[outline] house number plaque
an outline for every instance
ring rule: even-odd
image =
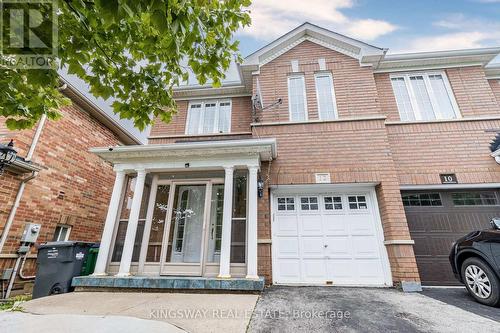
[[[458,180],[457,179],[456,174],[440,174],[441,183],[444,184],[458,184]]]

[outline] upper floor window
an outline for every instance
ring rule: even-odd
[[[337,118],[337,114],[333,83],[332,75],[329,73],[320,73],[315,75],[315,80],[317,100],[319,117],[322,120],[329,120]]]
[[[290,121],[306,121],[308,117],[307,116],[307,107],[305,85],[305,80],[303,75],[294,75],[288,77],[288,87],[289,107]]]
[[[459,117],[459,111],[450,85],[444,73],[445,72],[431,72],[427,73],[416,73],[391,75],[391,80],[400,116],[402,121],[428,120],[443,119],[453,119]]]
[[[226,133],[230,132],[231,114],[231,100],[212,100],[210,101],[192,102],[189,104],[186,130],[186,134],[194,135],[197,134]]]

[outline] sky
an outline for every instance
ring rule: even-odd
[[[251,10],[252,25],[235,35],[241,41],[240,49],[243,55],[247,55],[306,21],[380,47],[389,49],[389,53],[400,53],[500,46],[500,0],[365,0],[253,0]]]
[[[237,32],[234,38],[240,40],[240,53],[246,56],[306,21],[382,48],[389,48],[389,54],[399,53],[462,49],[500,46],[500,0],[323,0],[253,0],[250,10],[253,25]],[[68,80],[113,117],[119,119],[112,111],[110,105],[112,101],[96,100],[87,92],[88,88],[78,78],[69,76],[63,74]],[[121,121],[124,127],[145,142],[149,129],[142,133],[133,127],[132,121]],[[499,58],[494,62],[500,62]]]

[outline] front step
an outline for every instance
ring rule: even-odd
[[[119,277],[109,276],[81,276],[79,277],[74,277],[72,281],[72,286],[78,291],[89,291],[117,289],[123,290],[128,289],[132,291],[140,290],[145,291],[193,291],[248,292],[261,292],[264,288],[264,277],[255,280],[242,278],[235,278],[223,279],[202,277],[156,276],[158,277],[142,276]]]

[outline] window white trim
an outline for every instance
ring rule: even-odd
[[[439,120],[458,119],[462,117],[452,89],[446,74],[445,71],[426,71],[424,72],[412,72],[396,73],[390,74],[391,86],[394,93],[394,88],[392,84],[392,80],[398,78],[403,78],[409,97],[413,113],[416,121],[429,120],[423,118],[421,111],[418,106],[417,98],[409,77],[418,76],[423,76],[424,82],[435,117],[435,120]],[[441,113],[434,91],[430,82],[429,76],[433,75],[441,75],[447,93],[454,112],[455,118],[444,117]],[[398,104],[398,110],[402,121],[402,115]]]
[[[318,116],[320,120],[333,120],[338,119],[338,111],[336,101],[335,91],[333,79],[332,74],[329,72],[319,72],[314,75],[315,81],[316,96],[318,111]],[[332,102],[334,113],[334,118],[332,119],[323,119],[322,116],[320,106],[320,101],[317,80],[319,77],[323,77],[325,76],[329,77],[330,81],[331,88],[332,94]]]
[[[217,100],[211,99],[209,100],[195,100],[189,101],[187,110],[187,114],[185,128],[185,134],[188,135],[219,134],[231,133],[232,113],[232,99],[221,99]],[[214,130],[213,132],[204,132],[203,127],[206,109],[206,104],[211,104],[216,103],[215,109],[214,122],[213,126]],[[227,132],[220,132],[219,124],[220,112],[220,103],[229,103],[228,127]],[[198,122],[198,127],[196,133],[190,133],[190,127],[192,115],[191,110],[192,105],[201,105],[200,112],[200,116]]]
[[[71,226],[65,225],[59,225],[59,223],[56,227],[55,231],[59,228],[59,231],[56,236],[56,233],[54,233],[53,239],[55,239],[55,241],[68,241],[71,230],[72,229]],[[66,233],[64,239],[60,239],[63,229],[67,230],[66,231]]]
[[[304,109],[304,113],[305,119],[302,121],[308,121],[308,112],[307,99],[306,90],[305,79],[304,75],[300,74],[297,74],[293,75],[289,75],[287,79],[288,98],[289,118],[290,122],[300,121],[302,120],[292,120],[292,114],[291,105],[290,100],[291,102],[290,87],[290,80],[299,78],[302,80],[303,86]]]

